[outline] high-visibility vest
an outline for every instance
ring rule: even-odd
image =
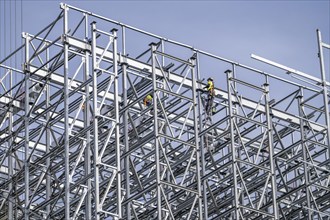
[[[207,89],[210,95],[214,96],[215,95],[214,88],[214,83],[212,81],[208,81],[207,85]]]

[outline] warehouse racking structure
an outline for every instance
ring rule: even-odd
[[[255,55],[253,58],[276,67],[278,72],[285,72],[293,76],[293,80],[253,68],[92,13],[66,4],[61,4],[61,11],[57,18],[36,35],[23,33],[24,44],[0,62],[0,138],[0,219],[232,219],[330,219],[330,145],[329,84],[327,80],[323,54],[330,46],[322,41],[320,31],[317,31],[321,79]],[[211,63],[220,71],[221,87],[216,89],[215,107],[217,112],[213,115],[205,111],[204,104],[207,97],[199,90],[205,85],[201,72]],[[6,61],[23,52],[22,69],[6,65]],[[146,108],[141,103],[147,94],[153,94],[153,105]]]

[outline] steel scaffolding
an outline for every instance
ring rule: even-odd
[[[0,219],[227,219],[330,219],[330,117],[329,110],[330,84],[327,80],[323,52],[330,49],[329,44],[322,42],[321,33],[317,29],[320,69],[320,79],[252,54],[253,58],[276,67],[278,73],[289,73],[295,80],[262,71],[144,31],[66,4],[61,4],[61,11],[56,19],[36,35],[23,33],[24,44],[0,62],[0,215]],[[214,115],[205,113],[206,96],[201,90],[205,86],[201,74],[211,64],[219,70],[220,88],[215,87]],[[20,53],[24,54],[21,68],[6,65],[7,60]],[[152,106],[144,106],[142,101],[147,94],[153,94]]]

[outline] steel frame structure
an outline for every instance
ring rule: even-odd
[[[178,42],[170,40],[66,4],[61,4],[61,13],[51,24],[35,35],[23,33],[25,43],[0,63],[0,105],[0,169],[0,219],[230,219],[330,219],[330,146],[329,83],[326,78],[323,50],[330,48],[321,38],[321,34],[317,30],[321,79],[306,74],[254,55],[253,58],[277,67],[300,79],[299,81],[289,80],[206,52]],[[207,115],[204,110],[205,96],[198,90],[205,85],[201,78],[201,69],[211,60],[222,66],[225,80],[220,89],[216,88],[215,104],[217,108],[216,115]],[[6,65],[6,60],[21,52],[25,54],[21,69]],[[143,107],[142,100],[148,94],[153,94],[153,107]],[[129,56],[136,47],[146,48],[135,57]],[[287,88],[285,95],[278,94],[278,87]],[[254,80],[246,80],[245,75],[252,75]],[[129,50],[130,41],[134,48]]]

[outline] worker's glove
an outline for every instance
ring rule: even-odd
[[[197,87],[196,92],[202,92],[203,90],[199,88],[198,89]]]

